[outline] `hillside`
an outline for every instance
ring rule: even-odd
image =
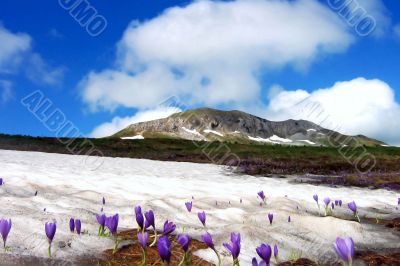
[[[377,146],[386,145],[385,143],[361,135],[357,136],[349,136],[330,130],[326,129],[306,120],[289,120],[278,122],[271,121],[240,111],[224,111],[207,108],[201,108],[174,114],[166,118],[131,125],[112,136],[127,139],[144,139],[163,138],[182,139],[200,141],[216,141],[245,144],[274,144],[310,146],[334,146],[334,147],[363,145],[368,146]]]

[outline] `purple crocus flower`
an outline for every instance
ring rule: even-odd
[[[210,248],[213,250],[215,250],[215,248],[211,234],[210,235],[207,231],[205,234],[200,237],[202,237],[202,241]]]
[[[337,200],[334,201],[335,206],[338,206],[339,205],[339,201]]]
[[[190,237],[186,234],[180,234],[177,236],[177,240],[178,242],[182,247],[186,254],[187,251],[188,252],[190,241]]]
[[[75,225],[77,233],[80,234],[81,232],[81,220],[80,219],[76,219],[75,221]]]
[[[191,212],[193,204],[192,202],[186,202],[185,204],[186,208],[188,211],[189,212]]]
[[[98,215],[97,213],[96,217],[97,221],[101,227],[104,227],[105,226],[106,218],[107,218],[105,214]]]
[[[348,207],[355,215],[357,212],[357,206],[355,202],[354,201],[349,203],[348,202]]]
[[[73,218],[70,218],[69,225],[70,231],[73,232],[74,232],[75,228],[75,222]]]
[[[400,198],[398,198],[398,205],[400,205]]]
[[[119,220],[119,216],[120,215],[116,214],[113,216],[107,217],[105,223],[105,224],[108,228],[110,230],[111,234],[115,236],[117,232],[118,224]]]
[[[318,204],[318,196],[316,193],[314,196],[313,194],[313,198]]]
[[[343,238],[338,237],[336,240],[336,242],[334,244],[334,249],[337,254],[342,258],[342,260],[350,265],[352,265],[352,263],[354,256],[354,242],[352,238],[351,237]]]
[[[358,215],[357,206],[355,202],[354,201],[349,203],[348,202],[348,207],[353,213],[355,217],[358,221],[359,223],[360,221],[360,219]]]
[[[176,228],[176,225],[171,221],[170,223],[167,219],[167,221],[165,221],[163,229],[163,235],[168,235],[172,233]]]
[[[147,232],[139,232],[137,236],[139,243],[143,249],[146,249],[148,245],[148,240],[149,236]]]
[[[215,248],[212,238],[212,237],[207,231],[205,234],[201,236],[203,241],[207,246],[213,250],[216,255],[218,259],[218,265],[220,266],[221,264],[221,259],[219,254]]]
[[[53,241],[56,231],[56,223],[45,223],[45,232],[48,239],[49,245]]]
[[[102,200],[102,204],[105,205],[106,201],[105,203],[105,198],[103,196]]]
[[[7,220],[5,219],[1,219],[0,222],[0,233],[3,239],[3,245],[5,249],[6,247],[6,241],[12,226],[12,224],[11,219]]]
[[[150,211],[145,212],[146,224],[146,228],[149,228],[147,227],[152,226],[154,230],[155,228],[155,221],[154,212],[152,210],[148,210]]]
[[[335,205],[332,201],[331,205],[332,211],[335,207]]]
[[[234,262],[237,262],[240,252],[241,244],[240,246],[241,238],[239,233],[237,234],[233,232],[231,234],[231,243],[223,243],[223,246],[229,251],[232,256]]]
[[[291,220],[291,216],[288,217],[288,221],[290,224]]]
[[[269,218],[270,225],[272,225],[273,219],[273,214],[271,213],[268,214],[268,220]]]
[[[328,206],[331,200],[329,199],[331,198],[326,198],[323,200],[326,206]]]
[[[278,260],[278,254],[279,250],[278,252],[278,247],[275,243],[274,248],[274,254],[275,260]]]
[[[169,264],[171,255],[171,243],[166,235],[158,239],[158,243],[157,246],[159,255],[164,263],[167,265]]]
[[[267,265],[271,264],[270,263],[270,259],[272,254],[272,250],[270,245],[266,244],[263,244],[255,249],[257,253],[265,263]]]
[[[45,223],[45,232],[48,239],[49,245],[48,250],[48,254],[50,258],[51,256],[51,244],[54,238],[56,231],[56,223]]]
[[[4,184],[3,179],[4,178],[0,178],[0,186],[2,186]]]
[[[261,199],[261,200],[265,202],[265,197],[266,199],[264,192],[262,191],[258,192],[257,194]]]
[[[203,210],[203,212],[199,212],[198,215],[199,220],[200,220],[203,225],[204,226],[205,226],[206,220],[206,214]]]
[[[136,205],[135,210],[136,221],[141,231],[144,227],[144,217],[142,213],[141,207]]]
[[[254,257],[253,256],[252,262],[252,266],[266,266],[266,265],[264,261],[260,261],[260,263],[258,263],[256,258]]]
[[[339,200],[339,205],[341,208],[342,204],[342,200]]]

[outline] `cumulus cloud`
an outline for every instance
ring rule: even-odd
[[[398,38],[400,38],[400,24],[396,24],[398,25],[395,25],[393,29],[394,31],[395,36]]]
[[[5,103],[12,99],[13,95],[12,90],[12,84],[10,81],[4,80],[0,80],[0,103]]]
[[[60,84],[64,76],[65,68],[63,67],[58,67],[54,68],[47,63],[42,57],[41,55],[36,53],[32,53],[26,60],[28,65],[24,68],[27,76],[30,80],[40,85],[45,84],[54,86]]]
[[[382,81],[377,79],[368,80],[364,78],[358,78],[350,81],[337,82],[332,87],[319,89],[310,93],[302,89],[291,91],[283,90],[271,98],[266,112],[263,112],[263,116],[273,120],[298,119],[303,119],[315,122],[323,127],[340,131],[343,133],[353,135],[361,134],[379,139],[392,144],[400,145],[400,119],[400,105],[396,102],[394,90],[389,85]]]
[[[116,117],[112,119],[112,121],[102,124],[97,127],[90,133],[90,137],[98,138],[110,136],[132,124],[141,122],[154,120],[167,117],[175,113],[183,111],[174,107],[159,107],[154,109],[137,112],[134,116],[128,117]]]
[[[1,46],[0,53],[0,74],[16,74],[22,70],[31,81],[44,85],[58,85],[62,81],[64,74],[64,67],[55,67],[51,66],[44,60],[40,54],[34,52],[32,46],[32,39],[28,34],[22,33],[13,33],[0,24],[0,42]]]
[[[156,18],[143,22],[132,22],[126,30],[122,39],[118,44],[118,56],[116,66],[99,72],[91,71],[80,83],[83,100],[90,105],[92,110],[112,110],[120,106],[125,107],[150,108],[165,98],[174,95],[179,97],[189,104],[194,103],[208,105],[229,104],[233,105],[252,104],[259,101],[261,90],[259,75],[261,71],[289,66],[299,69],[304,69],[322,54],[341,53],[354,41],[350,29],[329,7],[315,0],[280,1],[248,0],[226,1],[212,1],[204,0],[194,2],[182,7],[169,8]]]
[[[6,29],[0,24],[0,41],[1,45],[0,54],[0,72],[7,73],[12,72],[21,61],[24,53],[30,50],[31,43],[31,39],[29,35],[21,33],[12,33]]]
[[[358,5],[363,8],[366,12],[366,16],[371,16],[376,22],[376,27],[374,31],[373,32],[373,36],[380,37],[382,36],[389,31],[390,31],[391,21],[390,17],[389,12],[384,3],[384,1],[368,0],[358,0],[352,2],[358,2]]]

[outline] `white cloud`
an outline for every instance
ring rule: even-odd
[[[42,56],[36,53],[32,53],[27,59],[27,64],[25,68],[24,68],[27,76],[30,80],[36,83],[41,84],[45,84],[53,86],[58,85],[62,82],[64,76],[65,68],[61,67],[54,68],[49,65],[42,57]]]
[[[61,83],[64,75],[64,67],[52,67],[44,60],[40,54],[34,52],[32,46],[32,39],[28,34],[22,33],[12,33],[0,24],[0,42],[1,46],[0,51],[0,73],[16,74],[22,69],[29,79],[37,83],[47,85],[57,85]]]
[[[179,97],[189,104],[196,103],[208,105],[229,104],[252,104],[259,101],[261,90],[258,75],[260,71],[285,67],[304,68],[317,59],[319,55],[343,52],[353,41],[350,29],[329,7],[315,0],[282,1],[274,0],[268,1],[256,0],[218,1],[203,0],[194,2],[184,7],[175,7],[168,9],[159,16],[143,23],[133,22],[126,30],[118,46],[117,67],[98,72],[91,71],[80,83],[83,100],[89,104],[93,110],[103,109],[112,110],[120,106],[127,107],[150,108],[167,97],[174,95]]]
[[[335,83],[332,87],[328,88],[319,89],[310,93],[304,90],[288,91],[285,90],[271,98],[267,111],[262,112],[264,117],[275,120],[283,120],[292,118],[310,120],[324,127],[340,131],[347,134],[354,135],[361,134],[372,137],[394,144],[400,143],[400,119],[400,105],[396,102],[394,90],[389,85],[379,79],[369,80],[362,78],[358,78],[353,80]]]
[[[0,103],[5,103],[12,99],[13,95],[12,88],[12,84],[10,81],[4,80],[0,80]]]
[[[55,39],[59,39],[60,40],[65,38],[65,36],[59,31],[55,28],[53,28],[49,30],[48,35],[53,38]]]
[[[180,109],[172,107],[159,107],[159,108],[137,112],[134,116],[128,117],[117,117],[113,118],[111,122],[109,122],[102,124],[97,127],[90,133],[90,137],[98,138],[110,136],[132,124],[141,122],[154,120],[167,117],[173,114],[181,111]]]
[[[364,8],[367,13],[367,15],[371,16],[376,22],[376,27],[373,33],[374,36],[379,37],[383,36],[386,32],[390,31],[390,29],[391,21],[389,12],[384,3],[384,1],[370,0],[357,0],[359,5],[363,8]]]
[[[400,38],[400,24],[396,24],[398,25],[395,25],[393,29],[394,31],[395,36],[398,38]]]
[[[21,33],[12,33],[6,29],[0,24],[0,42],[1,46],[0,53],[0,72],[6,73],[13,72],[17,65],[21,62],[23,54],[30,50],[31,43],[31,39],[29,35]]]

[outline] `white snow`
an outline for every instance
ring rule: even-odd
[[[312,131],[316,132],[318,130],[314,129],[307,129],[307,131]]]
[[[274,144],[279,144],[279,142],[271,141],[269,138],[267,139],[259,137],[254,137],[248,136],[250,140],[261,142],[273,143]]]
[[[121,137],[121,139],[126,140],[141,140],[145,138],[141,135],[135,135],[137,136],[127,137]]]
[[[279,136],[274,135],[269,138],[271,141],[276,141],[285,143],[289,143],[293,142],[292,140],[279,137]]]
[[[5,179],[5,185],[0,187],[1,206],[0,218],[12,218],[13,225],[7,244],[11,249],[8,254],[46,256],[47,243],[44,232],[44,222],[56,220],[58,228],[53,245],[53,254],[55,258],[65,259],[81,255],[88,256],[112,247],[113,241],[95,236],[98,228],[95,215],[100,209],[102,196],[106,198],[105,213],[109,215],[120,213],[120,230],[134,227],[134,206],[140,204],[144,210],[153,209],[156,215],[156,226],[161,229],[163,221],[171,218],[177,225],[177,232],[182,232],[183,228],[196,240],[205,232],[197,218],[197,212],[204,210],[207,214],[207,229],[213,235],[217,250],[223,251],[222,243],[228,241],[230,232],[240,232],[242,236],[241,266],[251,265],[251,258],[256,255],[255,248],[262,243],[279,244],[281,259],[287,259],[294,250],[301,251],[303,255],[329,265],[336,257],[333,252],[332,244],[337,236],[352,236],[358,248],[368,248],[384,250],[400,248],[399,233],[379,225],[353,222],[351,213],[346,206],[349,201],[356,200],[361,218],[368,217],[394,218],[399,212],[396,208],[398,194],[390,191],[355,188],[334,188],[326,186],[316,186],[305,184],[291,184],[290,179],[257,177],[234,174],[224,167],[210,164],[200,164],[119,158],[104,158],[103,164],[95,170],[88,169],[85,164],[87,157],[80,156],[0,150],[0,176]],[[316,192],[320,197],[320,202],[325,197],[344,200],[343,207],[335,208],[334,215],[341,218],[318,216],[318,208],[312,197]],[[81,218],[83,230],[88,230],[90,234],[78,235],[69,233],[68,224],[70,217]],[[267,197],[267,205],[261,207],[255,193],[263,189]],[[213,253],[209,249],[197,253],[205,258],[216,262]],[[186,211],[184,203],[194,196],[192,214]],[[222,265],[230,265],[231,259],[224,251]],[[58,241],[72,242],[71,247],[59,248]],[[270,212],[274,214],[274,223],[269,226],[266,216]],[[291,223],[286,222],[289,215],[293,218]],[[33,196],[37,189],[38,196]],[[0,248],[0,255],[5,253]]]
[[[199,132],[198,133],[196,129],[191,130],[186,128],[187,127],[182,127],[183,130],[191,134],[197,135],[203,137],[203,134],[202,136]]]
[[[293,141],[289,139],[281,138],[278,136],[274,135],[266,139],[265,138],[257,137],[259,136],[255,137],[248,136],[251,140],[260,142],[264,142],[276,144],[285,143],[292,143]]]
[[[205,133],[211,133],[222,137],[225,136],[221,133],[216,131],[210,130],[204,130]]]
[[[317,144],[309,140],[297,140],[300,141],[305,142],[311,145],[314,145]]]
[[[382,147],[390,147],[390,145],[381,144]]]

